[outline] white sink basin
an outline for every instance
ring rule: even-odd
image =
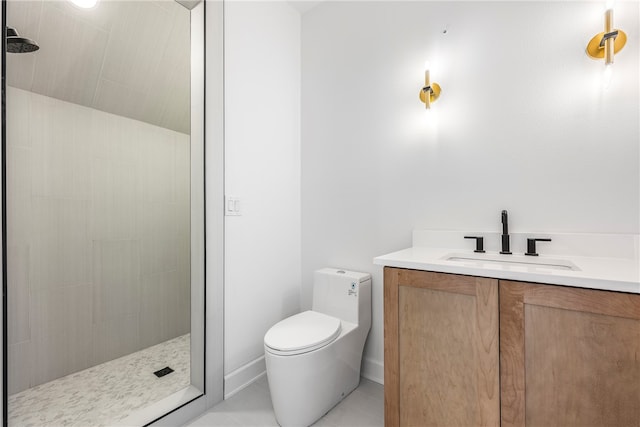
[[[570,261],[561,259],[536,256],[514,255],[491,254],[481,253],[450,253],[442,257],[442,260],[458,262],[479,267],[489,267],[494,266],[508,269],[510,267],[523,267],[533,269],[538,269],[572,271],[581,271],[576,265]]]

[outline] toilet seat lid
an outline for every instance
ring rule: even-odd
[[[285,319],[272,326],[265,335],[264,342],[266,346],[277,351],[288,352],[299,352],[302,350],[310,351],[324,346],[337,338],[341,331],[341,323],[340,319],[321,313],[313,311],[306,311]]]

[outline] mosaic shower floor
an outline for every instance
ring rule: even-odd
[[[115,423],[127,417],[133,412],[172,394],[190,385],[190,335],[186,334],[168,341],[105,363],[58,379],[9,396],[9,427],[56,427],[60,426],[95,427],[104,426]],[[159,379],[152,373],[169,365],[175,371]]]

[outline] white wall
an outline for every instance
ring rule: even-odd
[[[587,57],[584,50],[591,36],[603,30],[604,2],[326,2],[304,14],[302,24],[302,307],[310,307],[313,269],[329,265],[374,273],[373,327],[366,349],[365,374],[381,379],[383,358],[382,269],[372,264],[372,257],[410,246],[412,229],[500,230],[500,210],[509,209],[512,231],[640,233],[639,186],[639,15],[637,2],[617,2],[615,25],[628,33],[627,47],[617,55],[613,77],[608,91],[601,88],[604,65]],[[418,98],[426,58],[432,62],[432,80],[442,85],[442,95],[428,115]]]
[[[241,199],[242,216],[227,216],[225,228],[225,356],[226,394],[251,377],[249,372],[260,373],[264,368],[264,363],[256,360],[263,356],[263,338],[268,328],[280,320],[299,311],[300,275],[300,113],[300,15],[285,2],[228,2],[225,6],[225,193]]]
[[[167,340],[189,332],[190,223],[189,136],[170,130],[10,87],[7,91],[7,234],[9,394],[14,393]]]

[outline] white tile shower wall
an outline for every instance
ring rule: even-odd
[[[263,356],[263,338],[268,328],[280,320],[299,311],[300,271],[300,15],[284,1],[257,1],[253,2],[226,2],[225,8],[225,192],[241,198],[242,216],[227,217],[225,228],[225,341],[224,356],[225,376]]]
[[[500,230],[500,209],[509,209],[511,230],[533,232],[640,233],[639,92],[639,2],[617,2],[615,25],[628,33],[627,47],[617,55],[611,85],[605,92],[601,85],[604,65],[585,56],[584,48],[592,34],[602,30],[604,2],[411,2],[323,2],[302,16],[302,306],[310,307],[313,270],[326,264],[373,273],[373,323],[365,354],[368,361],[383,362],[382,269],[371,264],[374,256],[410,247],[413,229]],[[427,58],[432,64],[431,78],[442,86],[442,95],[428,114],[418,98]]]
[[[10,394],[144,348],[189,332],[189,226],[190,177],[189,136],[150,125],[9,87],[7,96],[8,190],[9,363],[10,367],[9,390]]]

